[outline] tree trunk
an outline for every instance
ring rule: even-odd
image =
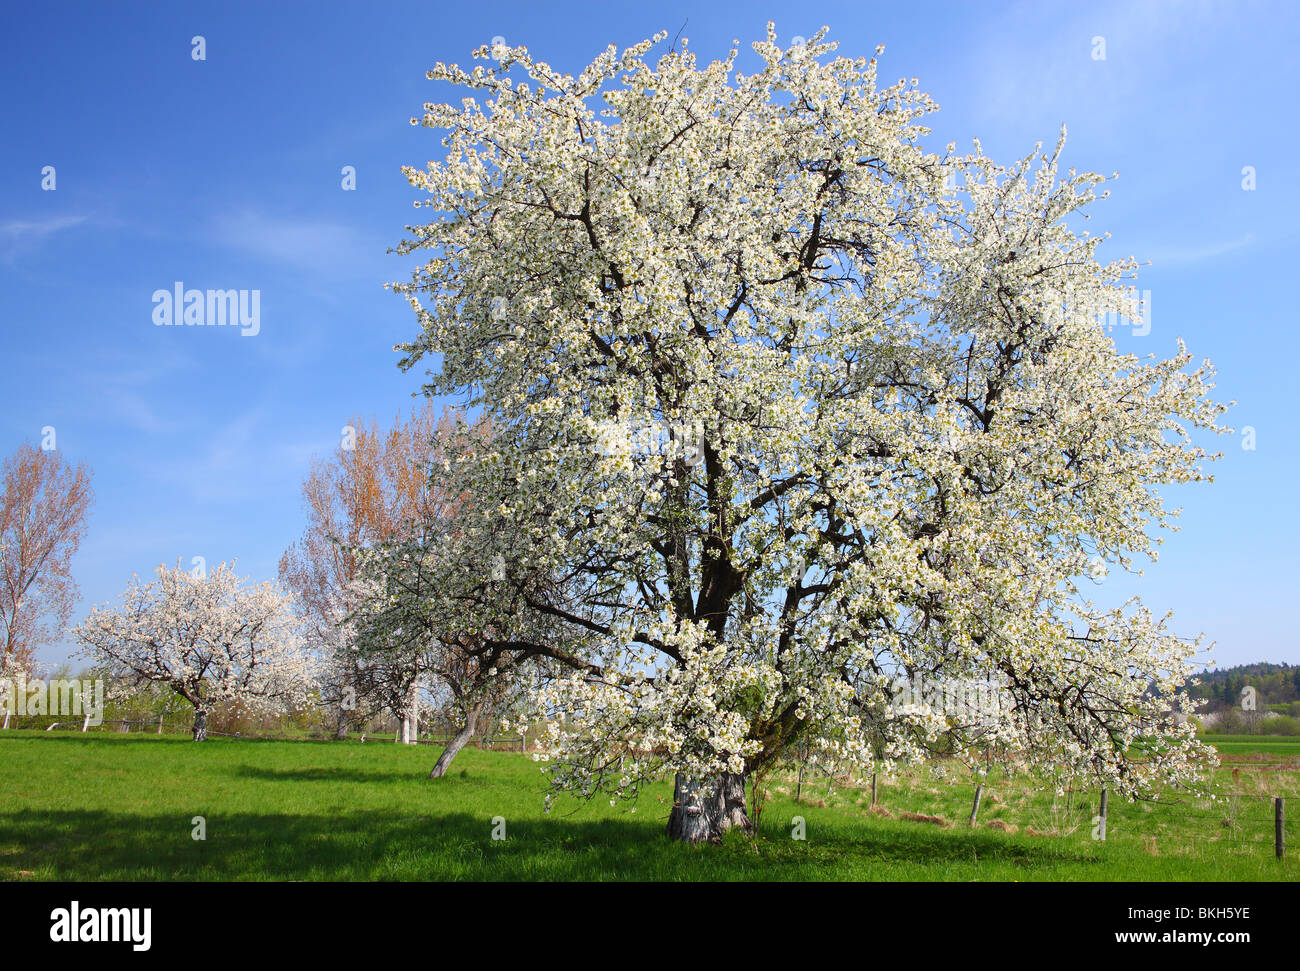
[[[402,719],[402,744],[418,744],[418,714],[419,686],[418,681],[413,681],[407,692],[407,698]]]
[[[334,713],[336,722],[334,732],[335,740],[345,740],[349,733],[352,711],[348,706],[347,697],[342,697],[337,702]]]
[[[444,776],[452,761],[473,736],[479,711],[475,709],[469,712],[465,724],[450,741],[440,756],[430,773],[428,778],[440,778]]]
[[[205,710],[200,709],[196,709],[192,731],[193,741],[200,742],[206,740],[207,734],[207,714]]]
[[[355,686],[356,674],[355,667],[350,663],[344,675],[341,696],[338,701],[336,709],[336,724],[334,736],[336,740],[345,740],[349,732],[352,713],[355,709],[356,690]]]
[[[719,840],[723,833],[733,828],[752,831],[752,824],[746,813],[745,776],[741,774],[727,773],[701,783],[678,772],[675,781],[674,804],[668,820],[667,833],[673,839],[694,843]]]

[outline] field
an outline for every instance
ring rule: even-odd
[[[1111,802],[1106,843],[1091,838],[1097,793],[1065,792],[989,775],[976,828],[967,826],[974,787],[968,775],[948,779],[942,767],[924,767],[881,782],[875,810],[868,792],[810,773],[797,803],[793,775],[772,779],[757,839],[735,832],[719,846],[674,845],[662,834],[672,790],[662,783],[633,806],[559,799],[545,812],[540,769],[527,755],[466,749],[445,780],[425,779],[437,749],[370,742],[299,742],[213,739],[201,744],[166,736],[9,731],[0,736],[0,880],[1128,880],[1300,880],[1298,827],[1288,820],[1288,859],[1274,859],[1272,795],[1286,796],[1291,814],[1300,810],[1300,748],[1294,741],[1236,737],[1223,741],[1225,762],[1215,777],[1216,800],[1182,796],[1163,804]],[[791,838],[795,816],[805,819],[806,840]],[[506,839],[492,839],[495,817],[503,818]],[[200,816],[207,838],[194,839]]]
[[[1223,757],[1230,758],[1240,755],[1249,756],[1277,756],[1279,761],[1292,760],[1300,760],[1300,737],[1283,736],[1239,735],[1203,735],[1202,739],[1214,745]]]

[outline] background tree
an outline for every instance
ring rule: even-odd
[[[89,471],[83,462],[72,467],[57,452],[41,450],[26,442],[0,466],[0,674],[7,676],[30,669],[37,647],[65,629],[78,594],[71,572],[71,561],[85,533],[87,512],[93,500]]]
[[[108,673],[110,695],[125,696],[147,685],[171,690],[194,708],[193,739],[206,740],[208,713],[218,701],[237,701],[249,707],[277,712],[306,703],[315,675],[313,658],[305,647],[291,598],[270,582],[246,586],[225,562],[202,576],[182,569],[179,564],[175,568],[157,567],[155,580],[145,585],[134,577],[116,608],[98,607],[73,631],[85,657]]]
[[[436,355],[428,392],[467,394],[494,424],[493,445],[450,465],[470,495],[465,551],[507,522],[532,571],[573,592],[577,608],[529,600],[563,629],[557,644],[578,645],[589,666],[554,680],[536,701],[547,724],[554,782],[582,795],[634,796],[646,780],[677,773],[670,834],[697,841],[747,823],[744,783],[801,738],[837,763],[868,770],[877,738],[887,759],[922,759],[938,737],[959,758],[993,742],[1010,762],[1049,766],[1127,795],[1194,778],[1209,750],[1169,722],[1194,649],[1138,604],[1102,611],[1081,595],[1078,583],[1155,551],[1151,528],[1169,524],[1157,485],[1204,478],[1189,429],[1219,430],[1209,367],[1191,368],[1189,353],[1147,363],[1119,353],[1100,320],[1141,312],[1121,286],[1134,261],[1099,262],[1099,238],[1069,227],[1105,179],[1058,169],[1061,147],[1000,167],[981,153],[926,150],[931,99],[907,81],[880,86],[875,61],[837,57],[821,31],[807,43],[783,49],[770,25],[753,72],[736,71],[738,52],[700,69],[684,44],[648,64],[649,42],[604,52],[576,77],[560,74],[518,46],[475,51],[488,67],[435,66],[428,76],[469,90],[469,100],[426,104],[421,124],[442,131],[447,159],[404,171],[438,216],[399,248],[427,259],[400,291],[421,324],[403,366]],[[975,725],[928,700],[895,704],[898,681],[915,678],[986,683],[1004,703]],[[476,609],[487,632],[502,615],[487,586]]]
[[[584,662],[555,648],[551,639],[562,634],[553,618],[534,609],[530,602],[559,603],[559,594],[544,578],[528,572],[526,557],[513,545],[514,535],[505,523],[491,536],[474,532],[472,541],[460,527],[460,518],[473,504],[471,499],[424,523],[418,536],[381,545],[362,554],[363,569],[374,589],[352,619],[364,671],[379,672],[378,680],[402,687],[409,671],[429,672],[432,692],[456,730],[429,775],[441,778],[481,723],[517,701],[523,689],[550,676],[556,659],[573,666]],[[465,446],[462,457],[484,440],[468,429],[455,440]],[[485,626],[478,605],[488,600],[494,604],[491,621]],[[432,481],[439,482],[440,470],[435,466]]]
[[[439,412],[427,401],[414,408],[408,418],[398,415],[391,428],[384,429],[353,416],[335,452],[327,459],[315,460],[301,487],[308,523],[300,539],[283,554],[279,567],[280,580],[294,592],[305,617],[309,640],[322,657],[322,702],[335,712],[336,737],[345,737],[349,727],[387,706],[403,719],[409,736],[412,674],[399,696],[374,690],[374,675],[361,677],[346,618],[357,608],[363,595],[359,582],[357,550],[409,535],[415,524],[435,515],[446,500],[428,489],[428,470],[442,443],[457,425],[454,413]]]

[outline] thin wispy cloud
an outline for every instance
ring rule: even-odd
[[[267,409],[258,406],[213,429],[188,452],[171,452],[147,463],[142,471],[147,476],[182,489],[192,501],[203,503],[260,500],[269,494],[292,495],[296,493],[303,470],[309,465],[311,455],[319,449],[319,443],[284,439],[278,436],[276,423]]]
[[[89,219],[87,215],[68,214],[37,219],[11,219],[0,221],[0,248],[2,246],[7,260],[35,248],[56,234],[83,224]]]
[[[171,434],[183,426],[169,412],[159,395],[160,384],[175,380],[177,373],[193,367],[193,361],[189,355],[173,349],[154,352],[143,362],[136,356],[111,351],[104,354],[97,367],[81,369],[84,384],[99,404],[102,413],[119,420],[127,427],[150,435]]]
[[[140,393],[120,388],[108,390],[101,399],[109,412],[115,417],[120,419],[128,427],[149,434],[166,434],[174,431],[179,427],[177,423],[160,415],[157,409],[149,404],[148,400]]]
[[[1198,246],[1174,245],[1162,248],[1156,247],[1140,255],[1140,260],[1149,260],[1154,268],[1183,266],[1200,263],[1227,255],[1247,248],[1255,242],[1255,236],[1252,232],[1238,238],[1221,241],[1210,241]]]
[[[262,260],[311,270],[336,269],[374,260],[383,254],[384,246],[342,223],[316,219],[297,219],[271,216],[255,210],[243,210],[237,213],[217,217],[215,225],[217,239],[224,245],[244,252]]]
[[[1232,16],[1231,9],[1204,3],[1169,4],[1153,2],[1100,4],[1084,8],[1082,13],[1064,24],[1057,8],[1044,8],[1038,4],[1023,4],[1004,9],[1002,16],[988,20],[989,30],[968,48],[984,69],[972,70],[980,97],[974,100],[981,114],[993,121],[1067,123],[1082,121],[1084,114],[1114,120],[1135,110],[1131,93],[1167,73],[1173,54],[1189,45],[1210,43],[1215,22]],[[1051,25],[1040,42],[1026,46],[1023,32],[1012,27],[1041,17],[1044,26]],[[1101,60],[1094,56],[1099,42],[1104,46]],[[1068,105],[1071,117],[1061,115]]]

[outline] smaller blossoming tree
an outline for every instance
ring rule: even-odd
[[[279,711],[306,703],[315,667],[302,638],[289,596],[273,583],[245,584],[234,572],[233,565],[221,564],[206,574],[184,571],[179,564],[174,568],[157,567],[155,581],[143,585],[135,576],[115,608],[98,607],[72,632],[82,648],[78,654],[107,669],[110,697],[152,685],[175,692],[194,708],[193,737],[196,742],[206,739],[208,714],[215,703],[236,700],[256,709]]]
[[[560,668],[592,670],[591,665],[556,646],[558,626],[534,607],[537,602],[558,603],[562,592],[552,579],[529,569],[527,558],[511,542],[514,532],[504,521],[489,535],[468,536],[452,514],[425,521],[418,536],[358,551],[363,573],[373,592],[349,618],[361,667],[372,682],[391,685],[395,696],[407,690],[412,672],[425,672],[445,714],[455,719],[458,728],[430,772],[430,778],[441,778],[480,724],[519,702],[530,685],[544,683]],[[495,605],[489,622],[478,604],[488,599]]]

